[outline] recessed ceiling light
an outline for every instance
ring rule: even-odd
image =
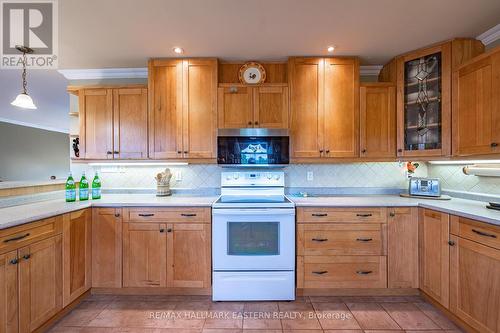
[[[185,53],[184,52],[184,50],[180,47],[174,47],[173,49],[174,53],[179,54]]]
[[[335,50],[335,46],[329,46],[327,49],[328,52],[331,53]]]

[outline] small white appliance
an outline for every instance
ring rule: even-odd
[[[284,195],[284,173],[280,171],[265,171],[249,172],[223,172],[221,176],[221,196],[213,206],[212,233],[213,281],[212,297],[214,301],[275,300],[295,300],[295,205]]]

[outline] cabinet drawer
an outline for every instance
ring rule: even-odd
[[[500,228],[498,227],[466,218],[457,216],[452,216],[451,219],[450,233],[497,249],[500,249]]]
[[[50,218],[14,227],[3,230],[0,230],[0,253],[6,252],[26,245],[33,242],[55,235],[62,232],[62,215]]]
[[[126,209],[124,216],[125,222],[187,222],[210,223],[210,208],[196,208],[186,207],[184,208],[134,208]]]
[[[297,208],[297,219],[298,223],[312,222],[315,223],[323,222],[360,223],[386,223],[386,208],[384,207],[379,208],[375,207],[363,208],[323,208],[325,207],[318,208],[309,207],[305,208]]]
[[[382,256],[304,256],[304,288],[387,288],[386,262],[386,257]]]
[[[299,240],[298,245],[303,247],[303,255],[383,255],[383,238],[384,240],[381,224],[307,224],[298,229],[301,234],[298,238]]]

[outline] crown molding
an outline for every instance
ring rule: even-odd
[[[476,39],[480,40],[485,46],[490,44],[500,39],[500,24],[497,24],[497,25],[476,37]]]
[[[148,71],[146,67],[142,68],[115,68],[93,69],[66,69],[58,70],[59,73],[63,75],[66,79],[71,80],[82,80],[105,79],[144,79],[148,77]]]
[[[381,65],[368,65],[366,66],[360,66],[360,75],[363,76],[378,76],[383,66]]]
[[[32,123],[20,121],[4,118],[0,118],[0,122],[8,123],[10,124],[39,129],[54,132],[66,133],[66,134],[70,133],[68,129],[57,128],[48,126],[41,125]]]

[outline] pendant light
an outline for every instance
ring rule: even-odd
[[[21,108],[26,109],[38,109],[33,102],[32,98],[28,95],[27,90],[26,72],[27,60],[26,54],[31,54],[34,50],[26,46],[16,45],[16,49],[23,53],[23,63],[22,80],[22,84],[23,90],[21,94],[20,93],[12,103],[11,101],[11,105]]]

